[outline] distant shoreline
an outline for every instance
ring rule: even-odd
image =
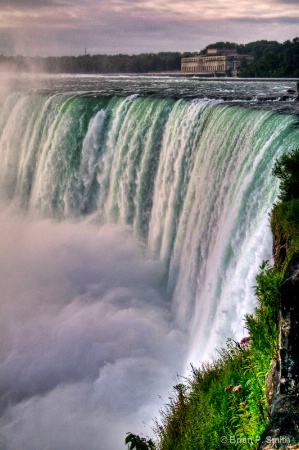
[[[295,78],[271,78],[267,77],[263,78],[252,78],[230,77],[217,77],[212,76],[208,77],[198,73],[194,73],[174,72],[153,72],[145,74],[131,74],[131,76],[134,75],[138,76],[142,75],[155,76],[164,76],[181,77],[192,78],[197,79],[203,81],[299,81],[299,77]],[[124,75],[123,73],[118,75]]]

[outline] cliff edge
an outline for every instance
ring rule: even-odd
[[[277,358],[271,362],[271,366],[266,379],[266,385],[268,404],[269,423],[261,438],[258,450],[287,449],[299,449],[299,339],[299,252],[293,253],[293,255],[287,267],[281,289],[281,308],[279,322],[279,347]]]

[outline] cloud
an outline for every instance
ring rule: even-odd
[[[185,2],[178,0],[159,2],[155,0],[116,0],[96,2],[89,0],[82,1],[76,0],[70,1],[66,0],[38,2],[37,0],[4,2],[0,0],[0,26],[4,34],[14,41],[15,52],[31,55],[46,55],[81,54],[87,46],[90,53],[140,53],[146,51],[174,50],[179,51],[200,49],[213,42],[221,40],[233,40],[243,43],[258,39],[271,38],[275,27],[276,39],[292,39],[297,33],[296,22],[299,18],[299,13],[294,10],[293,0],[270,1],[234,0],[215,0],[211,5],[201,0],[189,0]],[[240,23],[237,29],[230,28],[230,23]],[[9,53],[11,46],[6,47],[2,43],[3,51]],[[283,25],[287,22],[291,27],[286,30]],[[260,28],[259,23],[263,23],[264,27]]]
[[[46,8],[50,6],[60,7],[71,3],[66,0],[24,0],[26,1],[18,0],[0,0],[0,6],[7,8],[13,8],[17,7],[18,8],[25,9],[33,7],[42,8]]]
[[[298,6],[298,1],[296,0],[274,0],[278,3],[283,5],[287,4],[291,5],[292,9],[294,4],[295,5]],[[293,12],[296,13],[296,11]]]
[[[163,269],[158,261],[145,260],[125,229],[109,226],[99,228],[86,224],[54,223],[50,221],[33,222],[17,217],[1,214],[0,286],[1,292],[0,317],[0,404],[1,448],[31,450],[62,448],[66,450],[104,448],[108,450],[123,449],[126,431],[140,432],[143,428],[142,421],[147,423],[146,433],[151,433],[150,425],[161,404],[158,395],[167,395],[173,382],[173,375],[182,368],[185,337],[173,324],[163,286]]]

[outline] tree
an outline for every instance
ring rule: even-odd
[[[155,450],[155,446],[154,442],[150,439],[141,438],[141,437],[132,433],[127,433],[127,436],[125,440],[125,444],[128,444],[128,450]]]

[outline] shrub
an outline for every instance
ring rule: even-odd
[[[288,154],[282,156],[280,160],[276,162],[272,171],[273,175],[277,177],[281,180],[280,187],[279,201],[286,201],[291,200],[295,198],[299,198],[299,147]]]

